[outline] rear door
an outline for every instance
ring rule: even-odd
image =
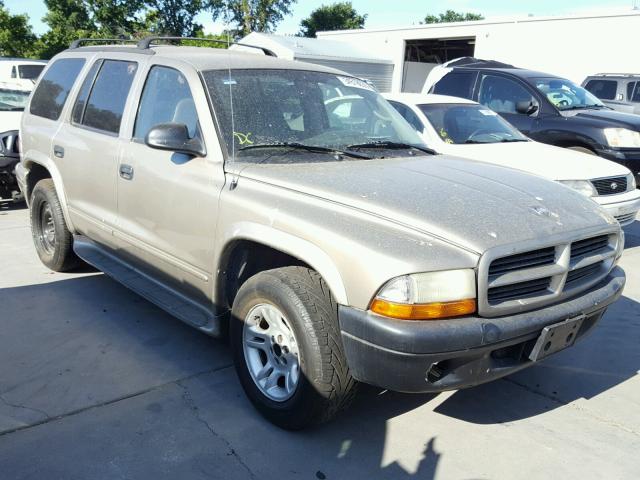
[[[121,243],[121,249],[137,267],[190,298],[204,304],[210,300],[212,292],[213,254],[219,194],[224,184],[223,159],[208,103],[200,78],[194,70],[165,59],[166,64],[152,64],[144,75],[144,83],[136,94],[137,107],[132,113],[129,136],[121,160],[118,181],[118,228],[115,234]],[[190,137],[198,136],[204,141],[207,155],[200,157],[151,148],[145,144],[145,138],[150,129],[161,123],[177,123],[186,125]]]
[[[515,110],[517,102],[532,102],[540,106],[541,103],[538,97],[529,86],[514,78],[491,73],[481,73],[478,88],[478,103],[482,104],[499,114],[527,136],[533,131],[538,119],[539,111],[532,114],[519,113]]]
[[[53,141],[53,151],[64,179],[70,215],[75,226],[79,231],[93,239],[112,246],[112,233],[117,214],[117,178],[118,158],[125,142],[120,136],[122,120],[128,104],[127,100],[139,67],[138,62],[116,56],[115,58],[98,58],[94,60],[86,75],[75,99],[67,121],[62,124]]]

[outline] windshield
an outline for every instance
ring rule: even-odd
[[[404,153],[412,144],[424,148],[424,144],[409,124],[366,82],[355,78],[311,71],[270,69],[207,70],[203,74],[230,157],[245,162],[262,161],[275,155],[274,148],[296,146],[296,155],[289,155],[291,161],[298,161],[303,156],[305,161],[333,158],[319,149],[334,149],[338,151],[357,151],[368,154],[341,158],[345,160],[393,155],[385,146],[392,150],[407,144]],[[301,146],[320,147],[313,150],[304,150]]]
[[[418,106],[427,118],[441,140],[446,143],[453,144],[494,143],[518,141],[527,141],[527,138],[523,135],[500,116],[493,111],[483,106],[474,104],[426,104]]]
[[[549,101],[559,110],[569,110],[585,108],[600,108],[605,106],[601,101],[590,92],[568,80],[556,78],[538,78],[534,80],[537,89],[546,96]]]
[[[0,111],[23,111],[30,95],[30,92],[26,91],[15,90],[5,89],[0,89]]]
[[[23,79],[36,80],[46,65],[43,64],[41,65],[18,65],[18,74],[19,78]]]

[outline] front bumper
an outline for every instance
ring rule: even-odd
[[[636,189],[636,190],[617,195],[593,197],[593,199],[619,222],[621,226],[626,226],[634,222],[638,213],[640,210],[640,190]]]
[[[490,381],[515,372],[533,364],[528,355],[544,327],[581,314],[586,316],[575,339],[580,339],[596,325],[609,305],[621,296],[625,281],[624,271],[617,266],[602,282],[573,299],[533,311],[497,318],[468,317],[435,321],[398,321],[353,308],[340,306],[339,317],[343,343],[351,373],[359,381],[392,390],[404,392],[434,392],[469,387]]]
[[[599,156],[623,165],[629,169],[634,175],[639,186],[640,186],[640,149],[624,149],[610,148],[606,147],[606,148],[597,149],[596,152]]]

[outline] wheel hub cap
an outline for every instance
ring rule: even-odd
[[[282,402],[287,400],[294,394],[299,382],[300,374],[298,345],[291,327],[288,321],[279,309],[272,305],[266,304],[259,304],[252,308],[245,319],[243,330],[243,347],[245,360],[253,381],[262,393],[273,401]]]
[[[48,202],[44,202],[41,207],[40,224],[40,239],[44,248],[47,253],[51,253],[55,250],[56,236],[54,220],[50,204]]]

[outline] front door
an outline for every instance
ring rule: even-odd
[[[208,105],[202,86],[194,71],[190,86],[187,75],[170,66],[154,65],[149,69],[142,91],[132,132],[132,137],[123,152],[119,168],[118,189],[118,227],[115,233],[129,257],[139,268],[190,298],[205,303],[212,295],[213,256],[219,194],[224,183],[223,163]],[[196,157],[170,151],[154,149],[145,144],[145,137],[151,128],[161,123],[178,123],[186,125],[191,137],[196,135],[204,137],[208,154],[204,157]]]
[[[498,113],[524,134],[529,135],[534,128],[538,116],[537,112],[532,114],[518,113],[516,107],[518,102],[531,102],[540,105],[533,93],[524,85],[516,80],[499,75],[487,74],[482,74],[481,76],[478,94],[478,103],[482,104],[494,111]]]

